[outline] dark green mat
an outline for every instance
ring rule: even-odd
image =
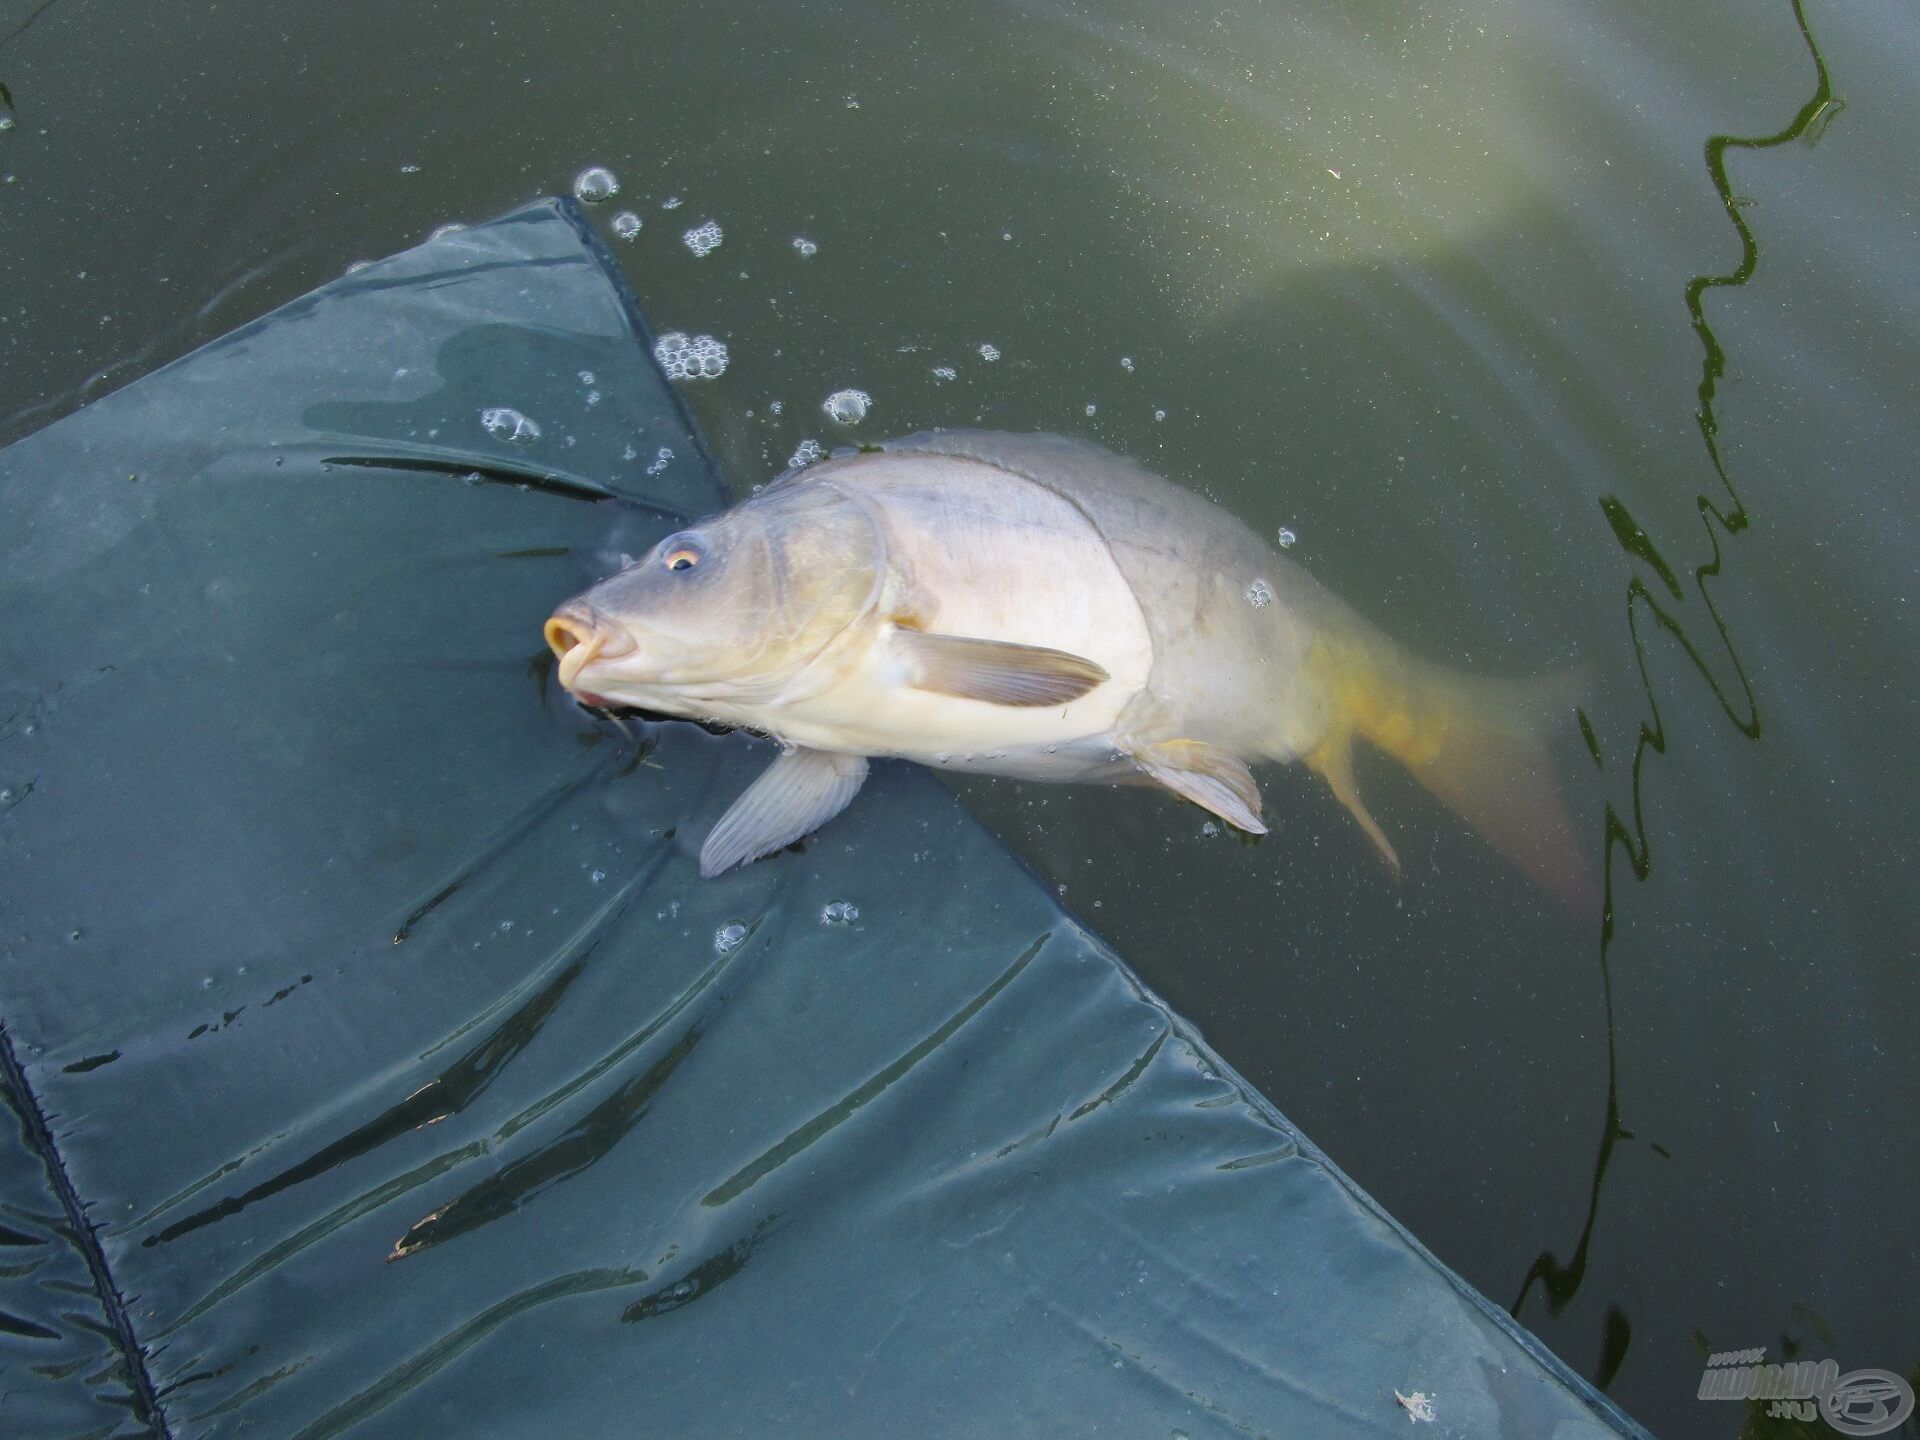
[[[9,1435],[513,1436],[1398,1435],[1409,1429],[1395,1392],[1431,1396],[1438,1434],[1537,1437],[1640,1433],[1408,1238],[1219,1061],[925,773],[882,764],[855,808],[805,848],[711,883],[695,877],[698,838],[767,757],[766,745],[667,725],[634,746],[587,721],[550,685],[538,628],[551,605],[722,494],[614,265],[568,202],[443,238],[340,280],[0,453],[0,1017],[11,1128],[0,1145],[0,1430]],[[481,423],[500,406],[532,419],[540,435],[513,443]]]

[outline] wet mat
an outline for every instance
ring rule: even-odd
[[[1081,1434],[1398,1435],[1430,1414],[1440,1434],[1535,1437],[1642,1433],[1417,1245],[1221,1062],[923,771],[881,763],[856,807],[803,847],[711,883],[697,879],[698,839],[772,753],[768,743],[674,724],[616,735],[559,694],[539,632],[551,605],[724,496],[615,265],[569,201],[444,237],[337,281],[0,453],[0,1064],[13,1123],[0,1141],[0,1414],[6,1433],[337,1436]]]

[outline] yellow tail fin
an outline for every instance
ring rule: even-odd
[[[1414,660],[1380,637],[1321,644],[1309,659],[1309,671],[1321,683],[1329,726],[1321,745],[1303,757],[1356,818],[1396,875],[1400,866],[1392,846],[1361,800],[1353,774],[1351,740],[1361,737],[1401,762],[1425,788],[1452,808],[1511,863],[1578,914],[1597,914],[1597,893],[1555,783],[1544,740],[1552,725],[1564,718],[1585,686],[1577,675],[1549,676],[1534,680],[1480,680]]]

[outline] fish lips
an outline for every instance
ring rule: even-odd
[[[582,602],[572,602],[556,611],[546,622],[542,632],[557,661],[557,675],[561,685],[585,704],[605,708],[620,703],[604,698],[583,683],[583,673],[591,666],[630,657],[640,648],[629,632]]]

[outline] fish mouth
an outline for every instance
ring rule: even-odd
[[[602,708],[609,708],[616,703],[583,687],[580,683],[582,671],[596,661],[616,659],[632,653],[637,647],[632,638],[589,607],[582,605],[569,605],[554,613],[543,626],[543,636],[557,659],[559,683],[583,703]]]

